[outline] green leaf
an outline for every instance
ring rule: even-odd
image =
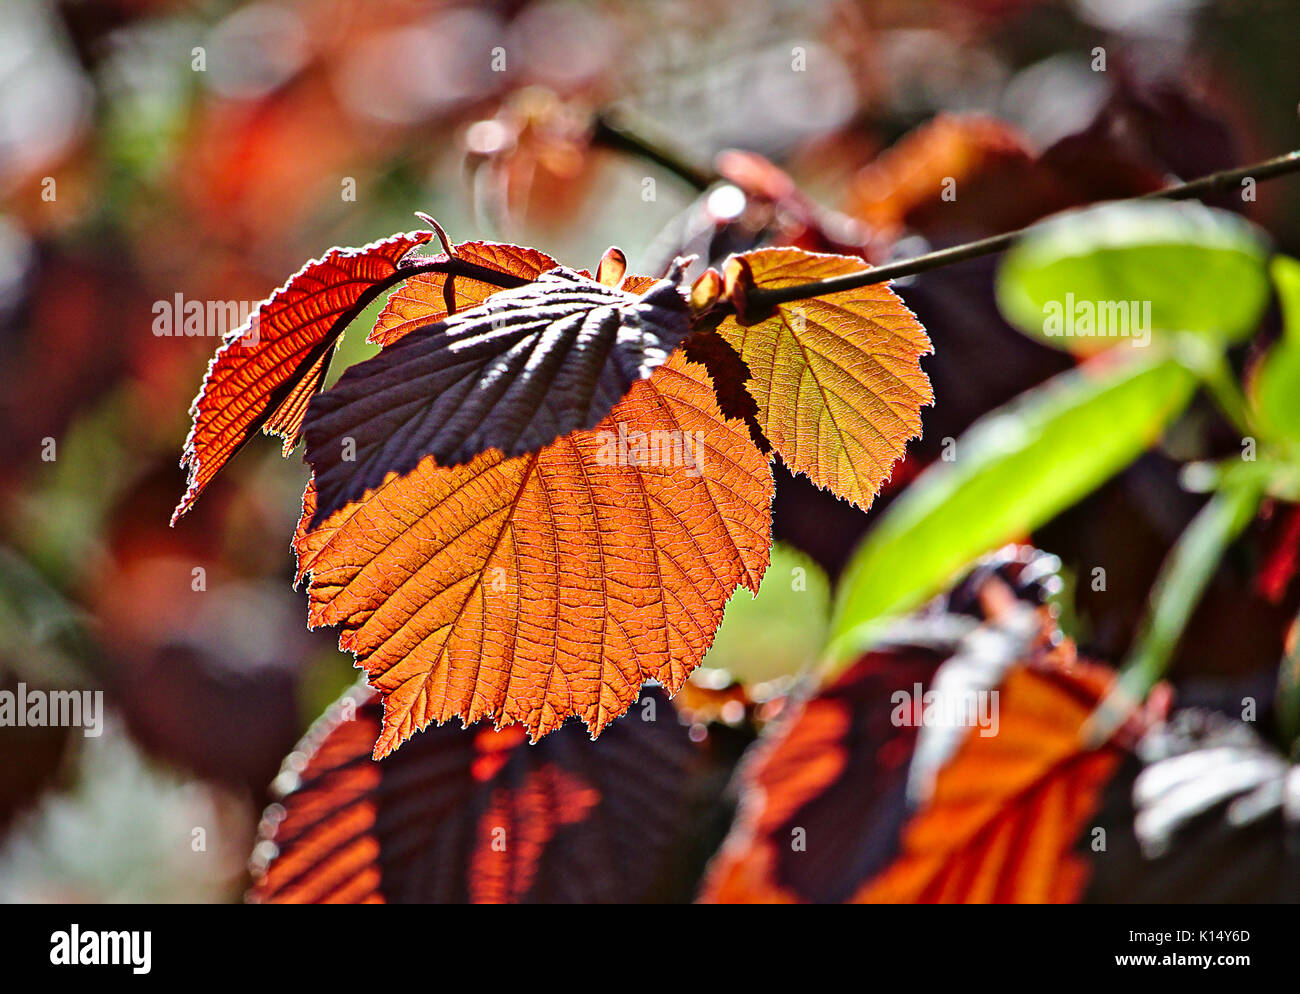
[[[830,581],[813,560],[781,542],[772,546],[771,562],[755,597],[737,592],[728,602],[721,625],[702,665],[708,668],[721,669],[748,686],[795,674],[819,659],[824,643],[830,615]]]
[[[1280,255],[1271,262],[1271,273],[1281,303],[1284,321],[1284,336],[1267,355],[1251,385],[1251,398],[1261,427],[1300,444],[1300,261]]]
[[[1239,340],[1255,328],[1268,300],[1265,239],[1258,229],[1237,215],[1190,202],[1139,201],[1115,203],[1060,215],[1033,228],[1008,254],[997,276],[997,299],[1004,316],[1019,329],[1054,346],[1090,354],[1123,343],[1139,346],[1164,333],[1196,333],[1223,344]]]
[[[831,628],[829,658],[837,662],[861,652],[891,619],[915,607],[947,585],[977,556],[1029,533],[1120,470],[1157,439],[1165,426],[1187,405],[1198,379],[1177,361],[1146,352],[1132,357],[1108,356],[1061,375],[981,419],[956,441],[953,461],[935,463],[890,506],[854,554],[841,587]]]

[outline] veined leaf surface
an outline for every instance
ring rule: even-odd
[[[349,321],[391,281],[405,255],[434,236],[431,231],[395,235],[357,249],[337,248],[310,262],[258,306],[247,323],[231,333],[215,353],[191,410],[193,421],[180,464],[189,469],[187,489],[173,515],[173,523],[187,511],[214,476],[258,429],[283,437],[286,455],[296,444],[309,401],[323,381],[333,347]]]
[[[808,475],[813,482],[866,509],[911,439],[920,433],[920,408],[934,399],[918,359],[932,350],[924,329],[888,286],[876,285],[778,305],[771,315],[749,325],[729,315],[717,330],[744,360],[751,374],[746,386],[756,402],[758,425],[789,467]],[[756,288],[778,288],[844,275],[869,268],[859,259],[777,247],[744,254]]]
[[[442,468],[460,465],[491,448],[511,457],[531,453],[571,431],[593,428],[634,383],[648,376],[691,331],[690,311],[678,285],[680,269],[639,295],[608,286],[561,266],[518,288],[500,290],[479,306],[409,332],[373,358],[348,369],[333,388],[313,401],[306,420],[307,458],[314,470],[319,502],[315,522],[381,483],[388,473],[406,474],[428,455]]]
[[[768,562],[773,485],[769,463],[755,448],[743,423],[721,417],[705,369],[676,353],[648,379],[637,381],[596,430],[573,432],[531,455],[509,459],[492,449],[463,466],[446,468],[426,457],[407,475],[390,474],[379,487],[312,527],[317,497],[309,487],[295,544],[301,576],[310,574],[310,623],[343,626],[340,647],[351,650],[385,700],[384,726],[374,754],[384,756],[420,728],[458,716],[467,724],[489,716],[501,724],[522,723],[538,739],[576,713],[596,735],[635,700],[644,680],[655,678],[674,694],[707,651],[729,595],[740,584],[755,592]]]

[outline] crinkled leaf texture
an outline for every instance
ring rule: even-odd
[[[286,454],[296,445],[309,401],[323,381],[332,351],[346,326],[377,294],[390,285],[406,255],[433,236],[431,231],[395,235],[357,249],[337,248],[310,262],[258,306],[249,322],[229,334],[214,356],[191,410],[193,422],[180,463],[189,469],[186,492],[174,512],[173,522],[187,511],[218,471],[258,429],[283,437]]]
[[[314,470],[318,502],[316,522],[381,483],[389,472],[405,474],[428,455],[441,467],[455,467],[494,447],[508,457],[531,453],[571,431],[593,428],[634,383],[649,376],[691,331],[691,314],[679,286],[681,267],[640,295],[604,285],[577,272],[559,266],[520,288],[500,290],[475,307],[406,333],[376,357],[348,369],[332,389],[313,400],[306,419],[307,458]]]
[[[534,747],[527,747],[521,729],[432,729],[382,764],[370,759],[371,748],[382,724],[380,700],[366,688],[354,688],[328,711],[286,761],[275,787],[280,798],[265,814],[253,860],[254,882],[249,899],[271,903],[586,903],[636,902],[650,899],[676,848],[689,805],[692,777],[700,756],[672,707],[660,691],[646,691],[637,710],[616,723],[595,744],[573,723]]]
[[[642,684],[653,677],[675,694],[708,649],[728,598],[739,584],[757,591],[770,551],[771,470],[741,422],[721,417],[706,370],[676,352],[647,379],[639,380],[596,429],[571,433],[529,456],[508,458],[491,449],[461,467],[441,467],[427,456],[406,476],[390,475],[364,498],[335,512],[313,529],[317,497],[309,486],[295,543],[301,576],[310,575],[310,624],[341,625],[340,647],[351,651],[385,701],[383,729],[374,750],[378,759],[421,728],[459,716],[466,725],[488,716],[500,724],[523,723],[535,740],[577,714],[595,736],[634,701]]]
[[[920,408],[934,400],[930,385],[918,359],[932,350],[929,339],[913,315],[887,285],[882,284],[779,305],[772,314],[748,325],[732,315],[723,320],[717,330],[747,364],[751,375],[746,385],[757,405],[757,424],[789,467],[862,508],[868,508],[910,440],[921,431]],[[755,287],[778,288],[839,276],[869,268],[860,259],[812,253],[792,248],[774,248],[745,253]]]

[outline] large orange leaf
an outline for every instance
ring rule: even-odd
[[[358,249],[336,248],[308,263],[258,306],[246,324],[231,333],[215,353],[191,410],[193,421],[180,464],[189,469],[187,489],[173,515],[173,523],[186,512],[223,465],[260,429],[283,437],[286,454],[296,445],[308,401],[320,386],[339,335],[367,303],[391,284],[405,255],[434,236],[430,231],[391,236]]]
[[[931,796],[911,819],[903,835],[903,852],[893,865],[863,889],[856,899],[867,902],[1018,903],[1059,903],[1077,900],[1086,880],[1086,868],[1073,849],[1090,816],[1099,808],[1101,793],[1124,754],[1115,744],[1089,751],[1081,746],[1081,728],[1112,682],[1113,671],[1093,664],[1078,662],[1060,670],[1013,668],[999,688],[999,726],[995,735],[968,734],[954,756],[937,772]]]
[[[500,291],[501,287],[463,274],[452,276],[445,273],[421,273],[412,277],[390,295],[367,340],[385,347],[412,330],[441,320],[450,314],[482,304],[487,298]],[[560,264],[555,259],[535,249],[510,244],[490,242],[466,242],[454,246],[455,257],[488,269],[515,276],[528,283]]]
[[[922,326],[887,285],[877,285],[779,305],[770,314],[752,323],[728,315],[717,330],[747,364],[751,375],[746,384],[756,403],[758,425],[787,464],[817,484],[866,509],[910,440],[921,432],[920,408],[934,399],[918,359],[932,350]],[[859,259],[778,247],[742,255],[756,287],[785,287],[838,276],[869,268]]]
[[[275,903],[626,902],[646,900],[664,873],[686,828],[691,785],[702,755],[660,691],[647,692],[638,709],[617,723],[595,744],[573,723],[531,749],[518,726],[506,730],[442,728],[429,731],[381,764],[369,755],[382,724],[379,697],[359,687],[347,693],[314,727],[288,758],[275,786],[279,797],[264,818],[254,859],[253,900]]]
[[[576,713],[596,735],[635,700],[641,684],[653,677],[674,694],[701,660],[737,584],[756,591],[768,561],[773,483],[768,462],[754,447],[743,423],[721,417],[705,369],[676,353],[648,379],[637,381],[597,429],[572,433],[529,456],[507,459],[491,449],[461,467],[443,468],[426,457],[406,476],[391,474],[377,489],[312,528],[316,493],[309,487],[295,543],[301,576],[310,574],[310,624],[343,626],[339,646],[351,650],[385,700],[384,724],[374,755],[384,757],[418,729],[458,716],[467,724],[488,716],[503,724],[522,722],[536,740]]]

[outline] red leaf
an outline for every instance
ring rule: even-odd
[[[369,757],[382,720],[377,696],[357,687],[336,704],[288,758],[278,784],[285,794],[266,814],[255,859],[252,899],[274,903],[581,902],[641,901],[648,898],[674,852],[687,817],[691,780],[698,754],[670,704],[659,690],[645,692],[640,710],[613,724],[599,742],[591,742],[573,722],[534,747],[527,746],[521,729],[432,729],[380,764]]]
[[[1042,213],[1041,204],[1056,193],[1051,180],[1034,163],[1033,154],[1025,138],[1009,125],[988,116],[973,114],[941,114],[911,132],[864,169],[851,182],[847,197],[847,211],[868,224],[879,239],[894,240],[906,227],[929,234],[942,224],[949,230],[1005,230],[1026,224]]]
[[[256,309],[249,322],[230,334],[216,352],[191,410],[193,421],[180,464],[189,469],[186,492],[174,512],[173,523],[188,510],[217,472],[259,429],[283,437],[286,455],[295,445],[310,396],[320,387],[334,345],[349,322],[393,281],[405,256],[434,235],[430,231],[390,236],[358,249],[336,248],[303,267]]]
[[[741,772],[742,805],[732,832],[711,868],[700,900],[711,903],[843,902],[850,899],[862,880],[893,858],[901,823],[908,766],[918,730],[913,726],[895,727],[890,721],[892,692],[919,684],[927,687],[944,654],[920,647],[868,654],[821,692],[804,703],[754,750]],[[801,829],[809,845],[796,851],[790,843]]]
[[[1087,714],[1086,706],[1059,702],[1057,687],[1094,689],[1089,681],[1102,670],[1076,662],[1073,643],[1063,639],[1042,600],[1055,583],[1051,558],[1027,548],[990,555],[947,595],[900,626],[898,640],[868,654],[778,724],[748,760],[740,778],[741,808],[730,836],[711,866],[700,900],[725,903],[832,902],[977,897],[979,892],[942,891],[937,879],[1006,879],[1008,900],[1075,892],[1079,877],[1067,851],[1119,752],[1112,748],[1085,754],[1077,747],[1077,724],[1036,721],[1042,716]],[[936,720],[944,714],[940,692],[956,703],[965,691],[992,691],[1002,682],[1000,724],[992,737]],[[1018,825],[1036,844],[1037,862],[1016,862],[1003,851],[985,853],[977,843],[1004,823]],[[1042,775],[1042,797],[1054,797],[1067,776],[1077,770],[1075,807],[1065,812],[1032,803],[1040,794],[1021,796],[1012,789]],[[913,809],[931,781],[936,784],[932,802]],[[1049,687],[1040,697],[1031,693],[1042,683]],[[972,798],[964,808],[950,799]]]
[[[1113,743],[1091,751],[1082,746],[1081,728],[1113,681],[1113,671],[1093,664],[1076,662],[1063,670],[1040,670],[1022,666],[1013,669],[999,687],[1000,726],[993,736],[968,733],[955,755],[938,771],[932,795],[915,814],[904,831],[901,858],[858,893],[856,900],[871,903],[1063,903],[1077,900],[1086,881],[1086,866],[1073,850],[1088,818],[1098,809],[1102,792],[1125,753]]]

